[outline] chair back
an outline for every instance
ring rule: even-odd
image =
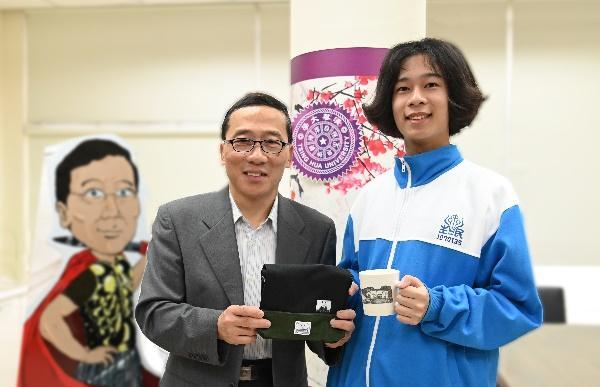
[[[544,286],[537,287],[539,296],[543,306],[543,323],[566,323],[565,303],[564,298],[564,292],[562,287]]]

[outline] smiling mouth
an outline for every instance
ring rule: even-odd
[[[430,117],[431,117],[432,114],[430,112],[429,114],[425,113],[414,113],[406,116],[406,119],[412,122],[418,122]]]
[[[122,231],[123,230],[98,230],[99,233],[106,239],[115,239],[119,237],[121,235]]]
[[[258,172],[244,172],[245,175],[252,177],[256,177],[267,176],[267,174],[266,173]]]

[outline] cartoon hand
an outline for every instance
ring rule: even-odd
[[[84,357],[81,361],[85,363],[101,363],[105,365],[110,364],[113,360],[113,356],[117,351],[116,347],[108,346],[101,346],[88,351]]]

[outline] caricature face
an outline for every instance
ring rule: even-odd
[[[133,169],[129,162],[122,156],[109,155],[104,158],[76,168],[71,171],[71,179],[66,203],[58,202],[57,207],[62,227],[70,229],[74,237],[84,244],[98,255],[113,256],[122,252],[127,243],[131,241],[135,233],[140,209]]]

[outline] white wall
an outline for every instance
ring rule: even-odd
[[[250,90],[265,90],[285,101],[289,100],[289,18],[287,5],[267,4],[256,7],[250,4],[196,6],[45,10],[0,12],[0,317],[2,332],[11,332],[0,337],[0,346],[8,349],[0,358],[0,385],[15,385],[25,297],[21,295],[23,288],[4,289],[15,285],[3,279],[22,280],[29,259],[28,242],[35,228],[43,151],[46,146],[76,136],[108,132],[119,133],[133,148],[148,195],[144,204],[148,231],[159,204],[183,196],[217,189],[227,183],[218,158],[219,131],[222,115],[233,101]]]
[[[110,131],[119,133],[135,150],[142,178],[149,190],[149,198],[145,204],[148,224],[152,221],[159,204],[179,197],[221,188],[227,183],[218,158],[219,129],[224,112],[234,100],[250,90],[265,90],[285,101],[289,100],[289,18],[287,4],[265,4],[257,7],[248,4],[176,7],[99,9],[78,9],[31,11],[27,15],[29,64],[28,68],[29,122],[27,128],[31,161],[29,180],[33,189],[29,205],[34,209],[37,203],[37,189],[40,179],[42,150],[47,145],[77,135]],[[35,223],[34,210],[29,218],[30,226]]]
[[[428,3],[427,14],[427,36],[449,40],[457,45],[465,54],[487,99],[472,126],[453,138],[453,142],[460,146],[464,156],[480,164],[493,169],[504,174],[505,143],[503,131],[504,126],[506,90],[505,79],[506,72],[504,46],[505,28],[504,11],[505,7],[503,3],[469,2],[439,2]]]
[[[515,68],[513,108],[514,114],[512,145],[514,158],[511,177],[520,193],[527,212],[528,228],[536,258],[540,263],[561,265],[600,265],[600,257],[597,246],[597,218],[600,214],[600,164],[595,160],[600,140],[600,117],[598,113],[598,91],[600,87],[600,4],[596,2],[571,2],[567,5],[550,3],[540,7],[533,3],[517,3],[515,7]]]
[[[4,92],[0,92],[0,175],[1,180],[0,191],[0,219],[4,219],[4,205],[5,199],[4,179],[5,153],[4,148],[1,144],[4,144],[4,127],[3,123],[4,119]],[[0,91],[4,89],[4,43],[5,38],[4,25],[4,14],[0,12]],[[0,225],[0,276],[2,276],[6,270],[5,265],[5,260],[8,255],[5,251],[5,247],[8,243],[4,240],[7,239],[6,232],[4,229],[4,221]]]
[[[285,15],[285,7],[263,5],[258,11],[251,5],[241,5],[164,8],[80,9],[33,11],[28,14],[29,52],[29,120],[33,122],[157,122],[195,121],[208,124],[219,123],[223,109],[239,94],[258,87],[255,64],[255,10],[260,14],[262,7],[268,8],[265,29],[270,29],[271,14],[279,12]],[[285,83],[275,91],[286,91]],[[261,60],[268,64],[273,55]],[[285,44],[280,51],[286,53]]]
[[[0,12],[0,329],[3,333],[0,337],[0,348],[4,349],[0,355],[0,385],[14,387],[19,350],[21,322],[24,300],[18,299],[7,301],[3,297],[7,288],[9,293],[15,288],[15,282],[21,279],[23,274],[23,260],[26,242],[24,227],[24,180],[21,176],[24,169],[24,158],[23,151],[24,137],[21,131],[24,115],[23,93],[24,51],[25,25],[23,15],[18,12]]]
[[[2,88],[0,100],[3,214],[3,247],[11,245],[11,256],[3,255],[2,270],[19,278],[20,258],[26,255],[27,237],[35,221],[42,147],[76,135],[116,131],[132,143],[140,158],[142,175],[151,191],[146,210],[150,222],[159,204],[173,198],[218,187],[226,182],[217,158],[218,128],[224,110],[237,97],[251,89],[266,89],[285,101],[289,100],[289,10],[286,4],[242,4],[164,7],[57,9],[5,12],[0,25],[0,69]],[[512,180],[522,200],[535,264],[598,265],[600,260],[594,250],[594,215],[598,214],[598,164],[593,162],[593,146],[600,135],[595,110],[595,88],[599,83],[600,4],[587,1],[514,1],[514,53],[512,82],[507,83],[506,29],[506,3],[501,1],[435,1],[428,2],[428,34],[454,41],[465,51],[488,98],[473,126],[455,139],[467,157],[506,175]]]
[[[10,286],[11,280],[20,280],[23,274],[22,258],[26,253],[26,243],[24,222],[26,210],[26,188],[22,173],[26,167],[25,138],[21,130],[24,122],[25,109],[24,96],[25,49],[24,44],[26,33],[25,21],[21,12],[0,12],[0,172],[0,289],[5,286]]]
[[[600,265],[600,258],[595,247],[595,218],[600,215],[599,190],[600,164],[594,161],[594,149],[600,140],[600,117],[596,113],[597,90],[600,85],[600,3],[585,1],[518,1],[514,2],[514,48],[512,92],[507,100],[506,30],[505,26],[506,6],[505,2],[443,1],[431,2],[428,7],[428,35],[444,38],[455,42],[465,52],[484,91],[489,97],[473,125],[457,137],[456,141],[467,158],[498,171],[511,179],[521,199],[534,263],[546,265]]]

